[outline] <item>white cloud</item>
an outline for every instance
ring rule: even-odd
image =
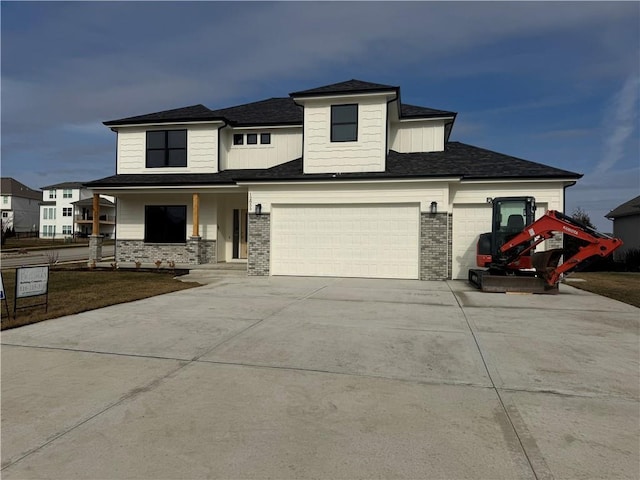
[[[634,132],[638,127],[638,106],[640,86],[640,76],[634,74],[629,76],[622,87],[615,95],[612,102],[611,112],[605,116],[605,128],[606,136],[603,156],[596,166],[594,172],[594,176],[598,177],[607,172],[617,164],[624,156],[625,148],[631,139]]]

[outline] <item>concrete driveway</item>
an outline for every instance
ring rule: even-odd
[[[559,479],[640,477],[639,309],[565,286],[557,296],[506,295],[476,292],[463,282],[432,282],[350,279],[221,277],[202,287],[67,317],[2,333],[2,477],[67,479],[326,478]]]

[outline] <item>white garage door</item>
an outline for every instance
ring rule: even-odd
[[[363,205],[313,205],[297,206],[276,205],[271,208],[271,274],[276,275],[287,275],[418,279],[419,275],[419,233],[420,217],[418,205],[367,204]]]
[[[490,204],[485,204],[481,205],[453,205],[453,253],[452,278],[457,279],[468,279],[468,269],[477,267],[476,262],[476,247],[479,235],[491,231],[491,223],[492,209]]]

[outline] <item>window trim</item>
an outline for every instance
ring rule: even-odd
[[[355,104],[351,103],[352,104],[341,104],[331,105],[330,120],[330,141],[335,143],[354,142],[358,142],[358,134],[359,106],[356,102]],[[348,107],[346,106],[355,107],[355,122],[338,122],[334,121],[334,108],[337,107]],[[340,125],[355,125],[355,135],[354,139],[338,140],[334,140],[334,126],[338,126]]]
[[[147,130],[145,133],[145,168],[184,168],[188,166],[187,150],[188,142],[188,138],[187,129],[170,129],[166,130]],[[185,138],[185,148],[169,148],[169,132],[184,132]],[[149,148],[149,133],[164,133],[164,148]],[[149,155],[150,151],[156,152],[160,151],[164,151],[164,160],[163,165],[157,166],[149,166]],[[170,151],[185,151],[184,165],[169,165]]]
[[[71,207],[63,207],[62,217],[72,217],[73,215],[73,208]],[[68,215],[67,213],[68,211]]]
[[[63,194],[62,198],[71,198],[73,197],[73,193],[72,189],[63,189]]]
[[[264,133],[260,133],[260,144],[263,145],[271,145],[271,134],[270,132],[266,132]],[[266,142],[263,141],[264,137],[268,138],[268,141]]]

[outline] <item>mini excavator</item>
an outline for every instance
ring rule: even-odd
[[[535,221],[536,204],[534,197],[499,197],[492,199],[492,232],[480,234],[477,246],[477,266],[482,269],[469,269],[469,282],[481,290],[491,292],[513,292],[558,294],[558,284],[563,275],[576,270],[579,264],[601,257],[606,257],[623,244],[621,240],[599,232],[555,210],[548,211]],[[564,259],[563,263],[559,263],[564,253],[562,247],[535,253],[535,247],[544,241],[552,238],[558,233],[575,237],[584,243],[572,257]]]

